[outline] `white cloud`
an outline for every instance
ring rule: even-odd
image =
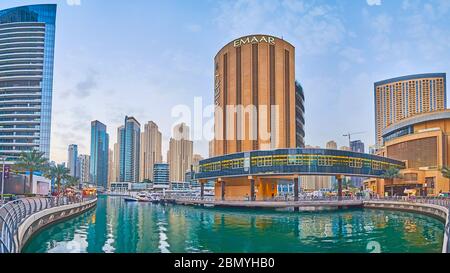
[[[366,0],[368,5],[372,6],[376,5],[378,6],[382,4],[382,1],[380,0]]]
[[[81,0],[66,0],[66,3],[70,6],[80,6],[81,4]]]
[[[235,2],[227,1],[221,2],[220,8],[218,9],[215,22],[222,31],[226,34],[223,38],[225,43],[234,38],[253,33],[265,33],[288,39],[292,43],[304,54],[320,55],[335,50],[338,45],[344,40],[347,34],[343,22],[339,17],[338,10],[326,4],[318,5],[310,1],[293,1],[287,0],[283,2],[271,1],[262,1],[240,0]]]
[[[201,25],[195,24],[190,24],[186,26],[186,29],[190,32],[196,33],[201,31],[202,29]]]

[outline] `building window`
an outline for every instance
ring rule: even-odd
[[[258,150],[259,148],[258,139],[259,141],[259,115],[258,88],[258,65],[259,67],[258,60],[258,44],[253,44],[252,47],[252,102],[256,109],[256,116],[252,122],[256,122],[256,140],[253,141],[253,150]]]
[[[318,166],[333,166],[333,159],[331,157],[325,156],[319,156],[318,161]]]
[[[285,50],[285,118],[286,138],[286,147],[290,147],[290,88],[291,84],[290,77],[290,54],[288,50]]]

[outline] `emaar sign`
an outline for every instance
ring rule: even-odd
[[[246,44],[249,44],[266,43],[273,45],[275,45],[275,38],[270,36],[248,36],[236,40],[233,42],[234,46],[234,47],[238,47],[242,46]]]

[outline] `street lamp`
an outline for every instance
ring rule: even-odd
[[[4,204],[4,188],[5,172],[5,157],[1,157],[0,159],[1,159],[3,164],[2,171],[1,183],[2,183],[1,197],[2,205]]]

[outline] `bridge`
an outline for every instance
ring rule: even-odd
[[[309,149],[297,148],[295,149],[279,149],[275,150],[243,152],[215,157],[200,161],[198,171],[194,176],[201,183],[202,195],[205,182],[213,180],[216,184],[216,194],[216,198],[225,201],[225,199],[249,196],[251,201],[271,199],[275,195],[274,188],[280,180],[290,180],[294,182],[294,196],[298,202],[299,188],[298,177],[307,175],[336,176],[338,183],[338,196],[342,197],[342,181],[345,176],[373,178],[381,178],[388,168],[405,169],[404,162],[380,156],[349,151],[322,149]]]

